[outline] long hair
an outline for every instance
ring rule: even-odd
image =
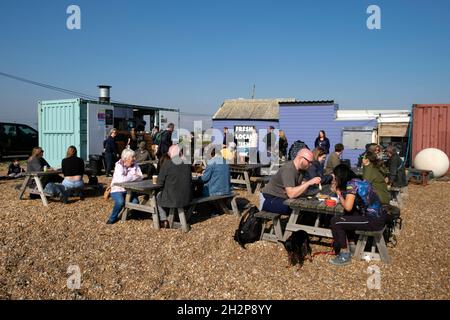
[[[347,164],[340,164],[334,168],[333,173],[335,175],[336,183],[336,188],[342,191],[346,190],[347,184],[352,179],[356,178],[356,175]]]
[[[32,150],[31,155],[28,160],[31,160],[35,158],[41,154],[42,150],[42,148],[40,147],[34,147]]]
[[[317,148],[312,151],[313,155],[313,160],[318,161],[319,157],[320,157],[326,154],[325,150],[323,148],[319,147]]]
[[[287,140],[284,130],[279,130],[279,137],[282,138],[284,138],[287,142]]]
[[[317,138],[320,139],[320,134],[322,131],[323,135],[324,140],[326,138],[326,134],[324,130],[320,130]]]
[[[375,152],[369,151],[367,151],[364,156],[366,158],[372,163],[374,167],[379,168],[382,166],[382,161],[379,159],[378,158]]]
[[[69,146],[67,150],[66,157],[67,158],[74,157],[72,156],[77,156],[77,151],[76,147],[72,145],[73,146]]]

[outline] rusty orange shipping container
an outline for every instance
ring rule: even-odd
[[[414,159],[417,153],[423,149],[428,148],[437,148],[445,152],[450,158],[450,104],[415,104],[413,107],[412,147],[412,159]]]

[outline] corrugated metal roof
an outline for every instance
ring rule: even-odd
[[[237,119],[242,120],[246,119],[257,120],[279,120],[279,104],[288,105],[325,105],[334,104],[334,100],[301,101],[294,98],[275,98],[273,99],[230,99],[225,101],[213,117],[214,120],[229,119]]]
[[[334,100],[316,100],[304,101],[298,100],[290,101],[292,100],[289,100],[285,101],[281,101],[278,103],[285,105],[325,105],[334,104]]]
[[[225,101],[213,117],[214,120],[225,119],[233,119],[242,120],[246,119],[261,120],[278,120],[279,116],[279,101],[290,100],[288,99],[230,99]]]

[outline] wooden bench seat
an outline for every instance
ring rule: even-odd
[[[232,213],[239,217],[240,214],[236,202],[236,194],[232,193],[231,194],[219,196],[214,196],[194,198],[191,202],[189,206],[189,210],[185,213],[183,208],[171,208],[169,214],[168,218],[169,224],[171,228],[181,228],[184,232],[188,232],[190,228],[189,221],[197,205],[204,203],[212,202],[216,204],[226,213],[231,213],[227,206],[225,201],[231,198]],[[174,222],[175,209],[177,211],[179,218],[180,222]]]
[[[255,217],[264,220],[263,225],[261,232],[260,240],[264,240],[277,243],[279,241],[283,239],[283,233],[281,227],[280,220],[281,214],[270,212],[265,211],[261,211],[257,213],[256,212]],[[268,222],[271,222],[271,226],[270,226],[268,231],[266,231]]]
[[[354,255],[355,259],[361,260],[365,260],[368,258],[371,260],[377,260],[389,264],[391,260],[388,253],[386,244],[383,235],[385,228],[381,230],[377,231],[355,231],[359,236]],[[373,238],[372,246],[371,247],[371,251],[364,251],[369,237]],[[375,250],[378,249],[378,252]]]

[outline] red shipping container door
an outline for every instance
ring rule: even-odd
[[[412,140],[412,159],[413,161],[417,153],[426,148],[436,148],[441,150],[447,154],[450,159],[450,104],[415,104],[413,107],[413,117]]]

